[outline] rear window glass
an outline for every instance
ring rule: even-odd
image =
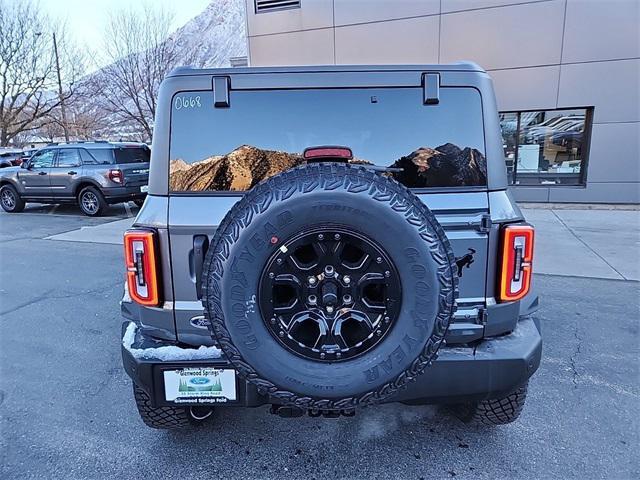
[[[92,164],[113,164],[114,159],[113,156],[113,149],[90,149],[88,150],[90,154],[93,158]],[[83,161],[85,161],[85,157],[83,155]]]
[[[393,177],[410,188],[486,186],[486,168],[481,97],[477,90],[469,88],[441,88],[439,105],[424,105],[422,88],[371,88],[365,89],[320,89],[253,91],[230,91],[230,108],[214,108],[212,91],[191,92],[175,95],[172,104],[169,182],[171,191],[246,191],[263,179],[304,163],[302,153],[306,148],[327,145],[345,146],[353,150],[353,162],[394,168]]]
[[[145,163],[150,161],[150,150],[146,148],[141,148],[125,147],[123,148],[119,148],[114,150],[115,154],[116,164],[141,163]]]

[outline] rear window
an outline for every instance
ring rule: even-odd
[[[84,164],[113,164],[114,160],[113,153],[113,149],[87,149],[90,154],[90,158],[84,155],[82,156]]]
[[[353,162],[394,168],[393,177],[410,188],[486,186],[486,168],[481,97],[477,90],[470,88],[441,88],[439,105],[423,105],[423,90],[419,88],[368,88],[364,89],[325,89],[246,91],[230,91],[230,108],[214,108],[212,91],[188,92],[175,95],[172,103],[169,182],[171,191],[246,191],[263,179],[304,163],[302,152],[309,147],[332,145],[349,147],[353,153]]]
[[[116,164],[142,163],[146,163],[150,161],[150,150],[146,148],[132,147],[126,147],[122,148],[114,149]]]

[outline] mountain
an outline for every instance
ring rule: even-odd
[[[194,54],[195,58],[194,65],[202,67],[228,67],[230,57],[247,56],[247,43],[245,17],[245,8],[243,0],[212,0],[206,9],[168,37],[167,41],[175,44],[179,50],[185,52],[185,56]]]
[[[471,186],[486,185],[486,160],[479,150],[467,147],[462,149],[450,142],[435,148],[422,147],[399,159],[389,167],[396,168],[401,168],[402,172],[392,174],[394,178],[406,186],[414,188],[438,186],[440,187]]]
[[[198,162],[190,164],[181,159],[171,160],[169,184],[172,191],[209,191],[213,190],[232,191],[247,191],[261,181],[305,162],[300,154],[261,149],[253,146],[242,145],[228,154],[210,157]],[[403,169],[391,174],[396,180],[408,187],[417,188],[423,187],[470,186],[486,184],[486,162],[484,157],[478,150],[467,147],[462,149],[448,142],[434,149],[425,147],[420,148],[394,162],[390,167]],[[354,158],[350,163],[366,164],[371,162]]]
[[[195,191],[218,190],[246,191],[264,179],[304,163],[301,155],[278,151],[266,150],[247,145],[242,145],[226,155],[220,156],[214,156],[190,165],[180,159],[172,160],[170,164],[170,189],[174,191]]]

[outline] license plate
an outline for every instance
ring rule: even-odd
[[[201,368],[188,368],[176,370],[167,370],[163,372],[164,378],[165,399],[169,402],[180,403],[201,403],[205,404],[216,403],[223,403],[236,400],[236,378],[234,369],[219,369],[207,367]]]
[[[144,185],[140,187],[140,191],[143,193],[147,193],[148,191],[148,185]]]

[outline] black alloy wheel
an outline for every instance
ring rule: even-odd
[[[348,228],[328,225],[301,234],[281,244],[276,236],[272,241],[281,245],[267,263],[261,278],[258,303],[270,333],[288,349],[308,359],[333,362],[352,358],[365,352],[380,342],[391,329],[400,310],[401,289],[400,278],[394,265],[384,250],[372,240]]]

